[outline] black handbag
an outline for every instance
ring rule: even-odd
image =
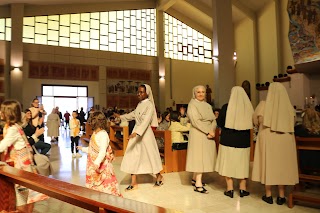
[[[172,145],[172,149],[175,150],[183,150],[187,149],[188,146],[188,142],[183,142],[185,143],[173,143]]]

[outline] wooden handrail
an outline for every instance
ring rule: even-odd
[[[94,212],[122,212],[120,213],[129,212],[169,212],[170,210],[160,207],[124,198],[115,196],[100,192],[80,186],[54,179],[21,170],[8,166],[0,166],[0,185],[1,197],[14,194],[14,188],[12,183],[19,184],[31,189],[47,195],[51,197],[71,204]],[[0,200],[0,211],[4,210],[9,211],[15,210],[15,202],[12,202],[8,207],[8,198]],[[14,200],[11,195],[10,199]]]

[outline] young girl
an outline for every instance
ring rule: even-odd
[[[6,122],[3,130],[3,134],[4,138],[0,143],[0,153],[5,152],[5,161],[10,165],[18,169],[24,170],[29,172],[38,173],[35,169],[33,161],[32,150],[24,133],[22,129],[19,125],[21,121],[21,108],[19,102],[12,100],[6,100],[1,105],[1,119]],[[47,196],[28,189],[22,186],[15,184],[17,195],[22,194],[28,194],[28,203],[30,203],[48,198]],[[26,203],[19,203],[17,199],[17,206]]]
[[[118,196],[122,196],[119,189],[119,185],[114,172],[113,166],[111,162],[115,159],[111,148],[109,144],[110,140],[106,131],[107,124],[107,120],[102,112],[97,111],[93,112],[88,121],[93,130],[93,133],[90,139],[89,147],[76,146],[78,150],[88,153],[86,173],[86,187],[99,191]]]
[[[81,157],[82,156],[79,152],[78,154],[78,149],[75,148],[79,145],[79,141],[80,125],[80,121],[76,118],[78,117],[78,113],[77,111],[73,111],[72,114],[72,118],[69,123],[70,130],[71,144],[71,150],[72,156],[73,158],[77,157]],[[76,155],[74,152],[75,149]]]
[[[184,138],[183,134],[182,133],[190,130],[190,123],[186,123],[186,125],[182,125],[180,122],[179,117],[180,117],[179,112],[175,111],[172,111],[170,114],[170,124],[169,129],[171,132],[172,144],[172,148],[176,150],[185,149],[187,149],[187,142]]]

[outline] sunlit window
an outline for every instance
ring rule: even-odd
[[[156,18],[155,9],[144,9],[140,10],[132,10],[88,13],[56,15],[46,16],[24,17],[23,38],[23,42],[30,43],[50,45],[89,49],[100,50],[138,54],[153,56],[157,56],[156,43]],[[2,31],[0,29],[0,37]]]
[[[193,29],[182,22],[169,15],[165,13],[165,45],[165,57],[174,59],[191,61],[208,63],[212,63],[212,52],[211,39],[210,39],[199,32]]]
[[[42,95],[45,96],[55,96],[72,97],[76,96],[79,97],[87,97],[88,94],[87,91],[88,88],[85,86],[59,86],[43,85],[42,88]]]
[[[0,40],[4,40],[11,41],[11,18],[1,18],[0,21]]]

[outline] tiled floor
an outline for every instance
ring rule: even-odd
[[[202,194],[194,192],[190,182],[191,178],[191,174],[187,172],[172,173],[164,174],[164,185],[159,188],[153,188],[155,177],[151,175],[138,175],[139,189],[129,192],[125,192],[124,190],[130,182],[130,175],[120,171],[122,157],[117,157],[114,163],[116,173],[120,186],[121,191],[124,197],[127,198],[164,207],[183,212],[197,213],[210,212],[224,213],[237,212],[247,212],[272,213],[279,212],[283,213],[292,212],[308,212],[312,213],[320,212],[320,208],[312,208],[297,205],[290,209],[285,205],[280,206],[276,204],[271,205],[263,202],[260,197],[264,194],[264,187],[259,183],[249,181],[248,186],[248,191],[252,192],[249,197],[240,198],[237,190],[234,198],[232,199],[223,195],[225,188],[225,183],[223,178],[216,173],[209,173],[204,175],[204,180],[208,185],[209,194]],[[69,131],[62,129],[58,145],[52,145],[51,155],[50,159],[55,170],[53,177],[70,183],[85,186],[86,153],[80,158],[73,159],[70,152],[70,146]],[[81,212],[78,208],[65,209],[61,211],[61,208],[57,208],[57,212]],[[276,190],[273,196],[276,197]],[[38,212],[44,212],[39,210],[37,206]]]

